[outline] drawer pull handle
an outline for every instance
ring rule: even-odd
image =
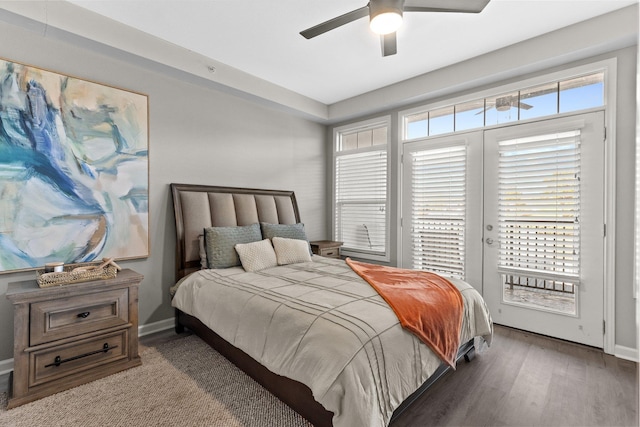
[[[64,363],[65,363],[86,357],[96,354],[101,353],[106,353],[110,350],[114,349],[118,347],[117,345],[110,347],[108,343],[104,343],[103,348],[99,350],[94,351],[84,354],[72,357],[67,359],[63,359],[62,360],[60,356],[56,356],[53,363],[48,364],[44,366],[45,368],[53,366],[57,367]]]
[[[83,312],[78,314],[77,317],[79,318],[83,318],[83,319],[88,317],[90,314],[90,313],[88,310],[87,312]]]

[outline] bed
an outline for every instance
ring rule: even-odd
[[[247,271],[241,266],[217,269],[202,268],[202,231],[211,227],[240,228],[256,224],[294,226],[302,224],[295,196],[292,191],[283,191],[181,184],[171,184],[176,224],[176,286],[172,288],[172,303],[176,311],[176,331],[191,330],[262,385],[316,426],[383,426],[393,422],[421,393],[450,369],[423,342],[401,327],[395,314],[382,298],[342,260],[313,256],[305,262],[280,265],[256,271]],[[491,343],[492,323],[484,301],[469,284],[452,280],[463,296],[465,309],[462,321],[461,342],[456,358],[469,361],[473,356],[475,339]]]

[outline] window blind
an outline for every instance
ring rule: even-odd
[[[580,268],[580,130],[499,142],[499,171],[498,214],[500,244],[497,271],[526,278],[557,281],[578,284]]]
[[[411,227],[413,251],[412,265],[416,269],[425,269],[463,279],[465,275],[465,235],[466,213],[466,168],[467,150],[464,143],[443,148],[436,148],[411,152],[411,199],[412,221]]]
[[[386,242],[387,226],[386,222],[387,186],[387,154],[385,145],[385,150],[376,150],[336,156],[336,166],[335,170],[336,184],[335,199],[336,203],[335,222],[336,238],[344,243],[343,249],[354,250],[359,252],[384,255],[386,251]]]

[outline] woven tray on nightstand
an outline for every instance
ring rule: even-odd
[[[95,267],[100,266],[101,262],[90,263],[70,264],[64,266],[64,271],[58,272],[45,273],[44,269],[36,270],[36,281],[40,288],[44,287],[57,286],[94,280],[115,278],[117,274],[117,268],[111,264],[99,269],[76,271],[71,271],[78,267]]]

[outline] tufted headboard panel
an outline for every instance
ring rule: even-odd
[[[204,228],[215,226],[239,226],[262,222],[278,224],[293,224],[301,222],[294,191],[285,191],[182,184],[171,183],[174,209],[176,230],[176,281],[200,267],[199,244],[198,236],[203,234]]]

